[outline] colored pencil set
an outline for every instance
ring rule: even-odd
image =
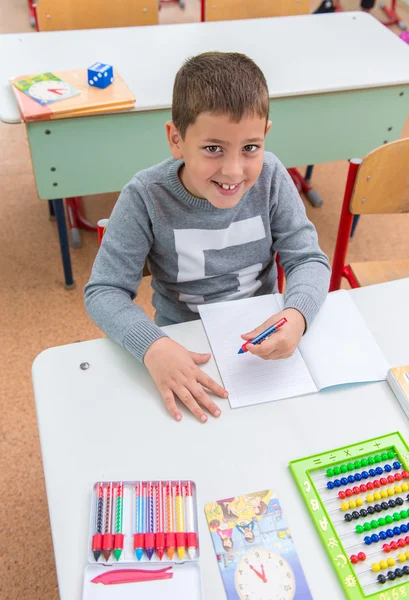
[[[140,482],[135,485],[134,493],[135,517],[134,551],[137,559],[141,560],[145,554],[150,561],[155,552],[160,561],[166,552],[168,559],[172,561],[176,552],[180,560],[184,561],[186,549],[190,559],[194,559],[197,553],[198,543],[195,528],[192,481],[175,482],[169,481],[160,481],[156,482]]]
[[[196,527],[196,506],[194,485],[192,481],[178,481],[101,482],[95,483],[92,505],[90,538],[93,561],[108,562],[114,560],[123,562],[150,561],[174,561],[195,560],[198,555],[198,537]],[[124,496],[126,501],[124,512]],[[126,524],[124,529],[124,514]]]

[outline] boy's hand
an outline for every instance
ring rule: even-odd
[[[175,419],[179,421],[182,417],[175,401],[175,394],[201,422],[207,422],[207,416],[200,405],[206,408],[214,417],[218,417],[221,413],[220,409],[209,397],[204,388],[206,388],[221,398],[228,398],[228,392],[196,365],[206,363],[209,359],[211,354],[200,354],[189,351],[169,338],[164,337],[157,340],[149,347],[144,356],[144,363],[163,398],[168,410]]]
[[[247,345],[248,351],[266,360],[269,359],[273,360],[277,359],[288,358],[293,354],[299,343],[305,330],[306,324],[303,316],[297,309],[289,308],[274,315],[252,331],[240,336],[246,341],[254,338],[276,322],[285,317],[288,321],[283,326],[265,340],[259,344],[251,344]]]

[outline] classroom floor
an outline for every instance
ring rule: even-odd
[[[0,124],[0,272],[1,276],[0,301],[0,499],[0,597],[4,600],[30,599],[55,600],[58,596],[57,585],[31,378],[31,366],[35,357],[46,348],[100,337],[101,333],[90,321],[84,311],[82,289],[88,278],[97,249],[96,234],[81,231],[83,247],[71,252],[77,288],[67,293],[63,287],[56,224],[49,221],[47,203],[37,199],[25,132],[23,126]],[[409,257],[409,215],[362,218],[350,247],[349,258],[356,260]],[[317,228],[322,249],[332,258],[347,168],[347,162],[343,161],[316,166],[313,178],[314,186],[325,200],[324,206],[317,210],[306,204],[308,214]],[[31,32],[28,20],[27,0],[0,0],[0,33]],[[160,12],[160,22],[199,21],[199,0],[186,0],[187,8],[183,13],[176,5],[165,5]],[[118,195],[88,198],[85,203],[88,217],[92,220],[108,216]],[[138,301],[152,314],[149,286],[146,280]],[[409,6],[399,3],[400,16],[409,24]],[[356,10],[360,0],[343,0],[344,9]],[[409,136],[409,119],[402,134]],[[319,4],[319,0],[312,0],[313,9]]]

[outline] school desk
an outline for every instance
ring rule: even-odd
[[[266,141],[266,149],[274,151],[287,167],[362,156],[381,144],[398,138],[409,110],[409,47],[369,14],[355,12],[260,19],[139,27],[4,35],[0,36],[0,56],[8,58],[0,62],[0,119],[8,123],[20,123],[20,118],[8,81],[10,76],[74,68],[91,65],[97,60],[114,65],[134,92],[136,99],[135,109],[131,112],[33,123],[26,125],[38,195],[41,199],[54,200],[61,243],[66,286],[73,283],[62,198],[117,191],[139,170],[150,166],[168,157],[169,150],[164,131],[164,122],[171,118],[170,108],[174,76],[187,57],[209,50],[240,51],[252,57],[265,73],[269,86],[272,126]]]
[[[91,486],[98,480],[192,479],[197,483],[201,566],[206,600],[221,600],[225,597],[215,555],[202,508],[207,502],[270,487],[277,491],[288,519],[292,535],[315,600],[342,600],[343,593],[288,468],[288,461],[399,430],[409,442],[409,424],[398,402],[386,382],[338,387],[320,393],[239,409],[230,410],[228,401],[218,401],[224,411],[219,419],[211,418],[204,426],[184,410],[183,422],[177,423],[170,417],[147,371],[139,362],[109,339],[100,339],[48,349],[38,356],[33,364],[33,380],[47,493],[60,594],[62,600],[80,600],[83,572],[86,565]],[[409,295],[409,279],[355,289],[350,293],[388,361],[395,366],[409,364],[407,301]],[[170,337],[194,351],[209,352],[209,346],[200,320],[164,328]],[[220,382],[215,363],[211,360],[203,369]],[[181,452],[170,450],[169,441],[183,438]],[[103,442],[108,439],[116,440],[111,451],[105,451]],[[163,439],[163,452],[157,445]]]

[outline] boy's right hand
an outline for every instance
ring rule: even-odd
[[[197,365],[205,363],[209,360],[211,354],[201,354],[189,351],[166,336],[157,340],[149,347],[144,356],[144,363],[163,398],[170,413],[178,421],[182,420],[182,416],[176,405],[175,394],[202,423],[207,422],[207,416],[200,406],[205,407],[214,417],[218,417],[221,413],[220,409],[209,397],[204,387],[223,399],[228,397],[227,391],[201,370]]]

